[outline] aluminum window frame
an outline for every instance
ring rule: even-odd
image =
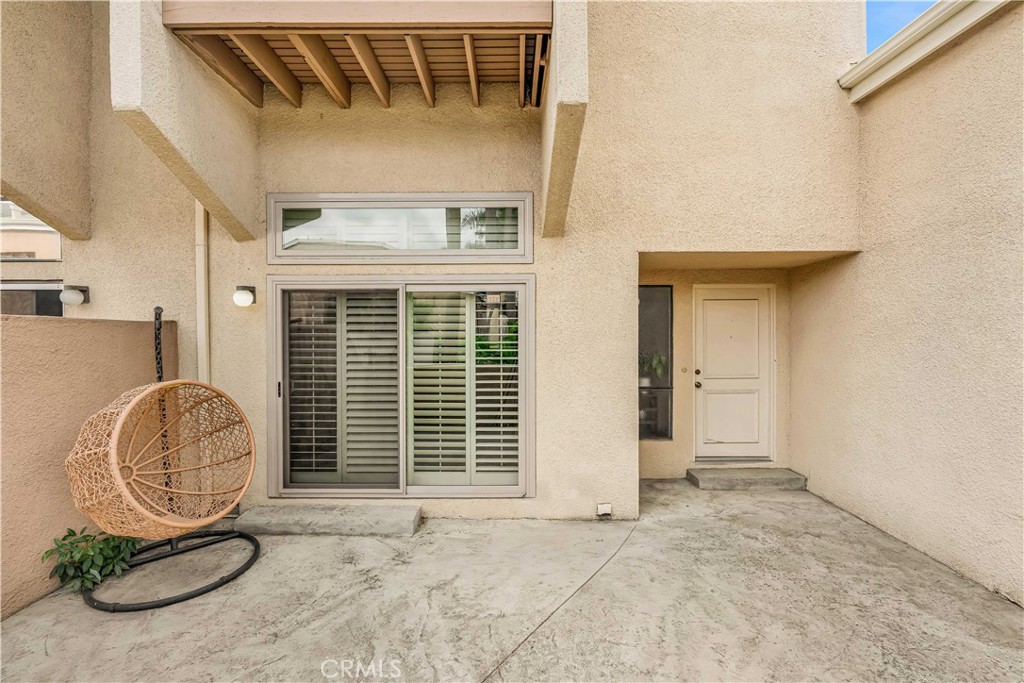
[[[423,275],[270,275],[267,279],[267,337],[268,341],[267,396],[267,494],[272,498],[531,498],[536,496],[536,341],[535,337],[536,275],[523,273],[498,275],[479,274]],[[401,301],[399,324],[401,367],[405,366],[405,307],[407,291],[506,291],[511,288],[520,293],[519,337],[521,359],[520,376],[521,390],[520,417],[522,450],[520,454],[519,481],[516,486],[410,486],[407,482],[408,441],[405,370],[401,372],[399,421],[400,483],[399,488],[361,488],[333,485],[288,485],[285,440],[287,345],[283,293],[290,290],[320,290],[333,291],[346,289],[397,290]]]
[[[267,193],[267,264],[335,264],[346,265],[369,264],[479,264],[502,263],[526,264],[533,263],[533,196],[531,192],[505,192],[501,193],[392,193],[376,194],[354,193]],[[469,208],[516,207],[518,211],[518,227],[519,247],[515,249],[373,250],[336,249],[288,251],[284,249],[283,209],[290,208],[450,208],[454,205]]]
[[[62,280],[5,280],[0,283],[0,291],[29,291],[33,292],[46,291],[63,291],[64,285]],[[67,306],[62,303],[61,308],[61,317],[66,317]],[[43,317],[59,317],[57,316],[40,316]],[[40,315],[37,312],[33,317]],[[28,262],[39,262],[37,261],[25,261]]]

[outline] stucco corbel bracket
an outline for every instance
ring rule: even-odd
[[[586,0],[556,0],[553,5],[551,41],[548,50],[546,85],[542,110],[542,166],[541,237],[564,237],[589,97],[589,79],[587,5]]]
[[[125,0],[110,3],[110,68],[112,108],[145,145],[155,154],[182,184],[237,241],[250,240],[257,236],[258,217],[257,184],[257,134],[254,108],[222,80],[205,71],[207,67],[163,25],[160,2]]]

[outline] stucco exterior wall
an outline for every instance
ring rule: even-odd
[[[640,285],[670,285],[673,289],[673,372],[672,399],[673,407],[672,438],[667,440],[639,440],[639,469],[641,478],[684,478],[687,469],[695,466],[694,404],[695,390],[693,384],[699,378],[694,375],[694,324],[693,285],[698,284],[755,284],[774,285],[775,301],[775,422],[773,427],[774,461],[763,466],[789,467],[789,344],[790,312],[789,271],[782,269],[745,269],[741,270],[640,270]]]
[[[89,157],[88,133],[90,88],[92,65],[89,58],[92,33],[81,28],[90,24],[90,4],[81,2],[16,2],[0,2],[1,52],[3,93],[0,106],[1,136],[0,184],[4,195],[45,222],[78,239],[88,238],[90,228]]]
[[[2,580],[2,619],[56,588],[60,584],[47,576],[52,565],[40,563],[40,554],[68,527],[79,529],[92,523],[74,508],[63,463],[70,451],[86,418],[128,389],[154,381],[153,334],[152,323],[105,320],[77,320],[28,316],[1,316],[0,321],[0,372],[3,378],[0,406],[4,418],[0,456],[0,515],[4,527],[0,549]],[[164,328],[163,341],[165,376],[168,380],[177,377],[177,325],[169,321]]]
[[[843,250],[856,249],[856,116],[835,84],[835,67],[859,55],[863,41],[862,11],[852,3],[628,3],[588,2],[589,101],[564,238],[535,240],[535,263],[517,266],[268,266],[263,222],[256,240],[238,243],[214,223],[210,238],[212,381],[237,399],[252,421],[258,442],[258,468],[245,504],[266,503],[267,365],[266,276],[273,273],[535,273],[537,278],[537,497],[529,499],[427,500],[423,509],[427,516],[591,518],[597,503],[612,502],[616,517],[636,517],[639,473],[636,413],[637,277],[639,252]],[[467,86],[439,85],[436,110],[427,108],[416,85],[396,85],[391,109],[383,109],[369,92],[355,94],[353,108],[340,110],[319,87],[305,87],[303,108],[296,110],[268,87],[266,107],[258,113],[257,196],[270,192],[532,191],[538,201],[542,185],[542,134],[538,111],[517,109],[515,85],[485,84],[481,108],[471,108]],[[110,109],[107,7],[95,6],[91,140],[94,238],[65,247],[65,280],[92,286],[93,303],[71,310],[72,315],[148,319],[155,304],[181,323],[182,375],[195,373],[195,308],[192,198]],[[256,285],[257,305],[243,310],[230,303],[236,285]]]
[[[258,200],[256,192],[256,110],[162,25],[162,3],[152,0],[132,1],[109,4],[109,41],[112,59],[108,59],[112,85],[109,100],[114,109],[148,147],[156,151],[181,182],[236,239],[250,239],[255,228]]]
[[[863,9],[859,3],[657,2],[593,2],[589,3],[590,97],[566,231],[568,248],[578,250],[595,241],[611,241],[635,251],[746,251],[857,248],[856,199],[856,113],[835,83],[837,67],[862,56],[864,41]]]
[[[1024,105],[1021,62],[1024,10],[1017,4],[867,100],[861,107],[862,254],[796,270],[792,279],[792,465],[807,476],[809,489],[1019,603],[1024,601],[1024,521],[1022,433],[1022,261]]]
[[[390,109],[383,109],[372,95],[356,92],[351,109],[340,110],[321,88],[305,88],[303,107],[297,110],[268,88],[260,123],[260,192],[532,192],[537,196],[540,184],[540,122],[537,110],[516,108],[517,89],[511,84],[484,84],[479,108],[471,108],[467,87],[443,84],[438,87],[436,108],[425,108],[418,86],[395,86]],[[266,275],[271,274],[377,274],[538,272],[534,265],[361,266],[299,265],[268,265],[265,230],[263,225],[259,239],[239,244],[217,229],[211,232],[211,264],[212,374],[214,383],[228,391],[248,412],[258,443],[257,472],[245,502],[252,504],[297,502],[267,499],[267,376]],[[534,499],[423,500],[424,514],[438,516],[507,517],[593,517],[597,495],[627,516],[637,515],[635,445],[631,457],[605,459],[614,476],[587,466],[586,460],[606,456],[599,435],[583,436],[571,429],[568,433],[582,441],[574,447],[551,448],[566,429],[563,420],[583,426],[586,406],[568,404],[562,383],[544,382],[537,395],[538,495]],[[541,365],[575,345],[574,311],[537,305],[538,378],[545,375]],[[230,299],[236,285],[256,285],[257,304],[241,310]],[[538,274],[538,292],[560,289],[560,274]],[[538,263],[547,261],[549,244],[537,241],[534,252]],[[340,499],[341,503],[373,503]],[[569,479],[576,485],[558,486]],[[618,439],[628,450],[629,440]]]
[[[76,317],[133,320],[152,320],[154,306],[163,306],[165,319],[179,322],[182,377],[196,377],[194,213],[194,200],[174,176],[110,108],[108,33],[109,14],[106,3],[92,3],[92,56],[94,77],[90,103],[90,173],[93,210],[93,235],[88,241],[64,241],[63,277],[67,283],[90,286],[90,304],[65,308],[65,316]]]

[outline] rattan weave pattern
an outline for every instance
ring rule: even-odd
[[[255,449],[251,427],[239,407],[230,398],[212,386],[195,381],[175,380],[131,389],[86,421],[65,464],[76,507],[110,534],[154,540],[176,537],[210,524],[226,514],[237,504],[251,481],[255,463]]]

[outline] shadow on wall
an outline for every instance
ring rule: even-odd
[[[1,618],[6,618],[59,586],[55,580],[47,578],[51,565],[40,563],[40,554],[68,527],[79,529],[90,522],[74,508],[63,464],[86,418],[128,389],[155,381],[152,322],[121,321],[0,315],[0,374],[3,378],[0,407],[3,417],[0,505],[3,533],[0,552],[3,581]],[[177,325],[172,321],[163,321],[164,379],[178,378]]]

